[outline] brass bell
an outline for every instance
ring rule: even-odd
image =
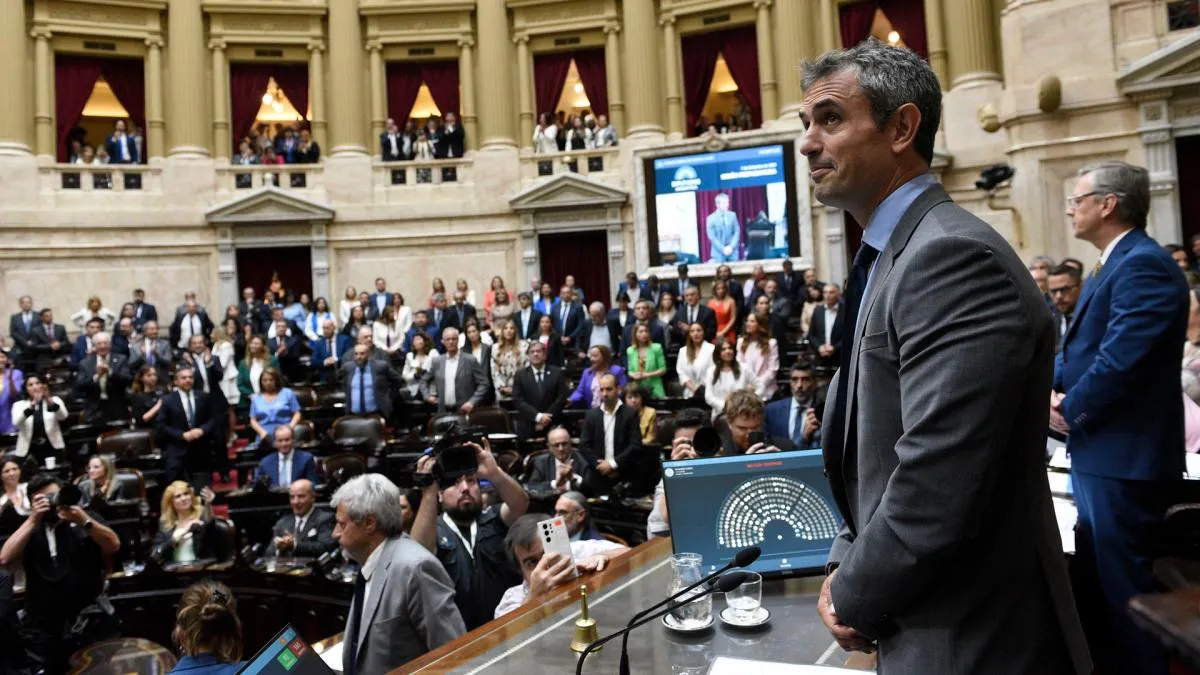
[[[589,618],[587,596],[587,586],[583,585],[580,590],[582,610],[581,617],[575,621],[574,637],[570,645],[571,650],[580,653],[584,652],[590,644],[598,640],[598,630],[596,620]]]

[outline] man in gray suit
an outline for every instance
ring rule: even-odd
[[[468,415],[477,406],[483,402],[488,390],[488,382],[483,368],[471,354],[460,352],[458,344],[459,331],[451,326],[443,329],[442,338],[445,352],[434,358],[425,374],[420,388],[421,394],[426,402],[437,406],[438,412],[455,411]]]
[[[717,210],[710,214],[706,220],[706,235],[710,245],[710,257],[708,262],[722,263],[739,260],[740,227],[736,214],[729,210],[730,198],[728,194],[720,193],[713,199]]]
[[[157,321],[147,321],[143,327],[144,334],[142,339],[129,344],[130,355],[129,366],[132,373],[136,374],[142,365],[152,365],[158,372],[159,380],[165,382],[167,378],[173,358],[172,348],[166,339],[159,338],[159,327]]]
[[[846,210],[865,226],[862,246],[849,276],[841,366],[828,392],[823,441],[827,475],[844,522],[832,549],[817,611],[842,648],[878,652],[880,672],[928,675],[947,673],[998,674],[1091,673],[1091,662],[1072,596],[1043,464],[1054,347],[1053,324],[1042,296],[1013,250],[990,226],[954,204],[929,171],[941,106],[939,84],[931,68],[913,52],[869,41],[848,50],[832,52],[805,66],[801,150],[808,158],[818,200]]]
[[[343,675],[370,675],[387,672],[462,635],[465,627],[454,601],[454,588],[445,570],[436,558],[403,532],[399,489],[382,474],[365,474],[353,478],[336,491],[331,501],[336,511],[336,523],[333,535],[348,558],[361,565],[344,635],[343,658]]]

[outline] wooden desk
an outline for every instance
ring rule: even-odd
[[[1200,669],[1200,587],[1191,587],[1166,593],[1137,596],[1130,601],[1130,610],[1136,623],[1157,636],[1170,651],[1180,656],[1191,668]]]

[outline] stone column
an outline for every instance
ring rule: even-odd
[[[756,40],[758,65],[760,80],[761,114],[763,124],[777,118],[779,114],[772,34],[771,0],[755,0],[754,6],[757,12],[756,25]]]
[[[627,138],[642,135],[657,137],[663,135],[661,75],[654,3],[647,1],[622,2],[622,22],[625,33],[623,73],[626,79],[625,91],[627,96],[626,107],[628,125]]]
[[[163,42],[158,36],[145,40],[147,50],[144,65],[146,88],[146,120],[145,139],[148,161],[159,160],[165,155],[165,132],[163,112],[164,107],[162,54]]]
[[[54,57],[50,42],[52,35],[48,29],[41,28],[33,30],[31,34],[34,39],[34,116],[36,155],[56,162],[58,153],[52,97],[55,80],[54,67]],[[12,123],[19,120],[25,127],[26,114],[19,117],[8,118],[5,123]],[[27,92],[27,74],[24,68],[13,68],[9,70],[20,70],[24,72],[19,79],[25,80]],[[26,43],[23,35],[18,45],[22,46],[22,61],[24,57],[24,47]],[[6,110],[0,113],[0,119],[4,119],[10,111]],[[6,104],[12,106],[21,104],[10,100]],[[9,99],[22,98],[14,96],[2,97]]]
[[[512,47],[509,35],[509,21],[504,0],[478,0],[477,9],[478,42],[480,64],[479,99],[488,102],[489,113],[480,119],[481,150],[511,149],[517,146],[512,137],[514,128],[514,110],[512,104]]]
[[[365,145],[366,128],[364,111],[367,102],[363,90],[364,68],[362,32],[357,2],[333,2],[329,4],[328,25],[330,60],[330,93],[329,120],[331,155],[367,155]]]
[[[4,68],[1,82],[6,95],[0,98],[0,155],[29,155],[33,136],[30,124],[31,119],[29,103],[30,87],[30,77],[26,66],[28,41],[26,31],[25,0],[0,0],[0,30],[3,36],[0,40],[0,53],[8,66]],[[37,30],[32,36],[37,37]]]
[[[513,41],[517,49],[518,94],[519,130],[518,146],[524,149],[532,150],[532,136],[535,123],[535,116],[547,111],[534,111],[535,102],[532,87],[532,61],[529,46],[529,38],[527,34],[522,33],[514,36]]]
[[[168,68],[175,86],[170,87],[167,110],[171,122],[168,129],[170,156],[205,157],[210,155],[208,144],[211,139],[211,129],[208,124],[206,111],[211,110],[208,100],[208,87],[201,85],[208,78],[205,72],[206,50],[201,0],[172,0],[168,18],[168,33],[171,37],[168,52]]]
[[[322,148],[327,148],[327,127],[325,115],[325,85],[324,56],[325,44],[322,40],[308,43],[309,57],[309,94],[311,113],[310,127],[313,137]]]
[[[233,151],[230,123],[229,95],[229,66],[226,56],[226,43],[222,40],[214,40],[209,43],[212,61],[213,136],[213,157],[219,159],[228,159]],[[238,130],[239,134],[246,130]]]
[[[382,55],[382,44],[377,41],[372,41],[367,44],[369,58],[371,134],[372,139],[378,138],[385,130],[385,122],[388,115],[385,92],[386,86],[386,80],[385,67]],[[372,154],[374,154],[375,145],[371,144]]]
[[[1147,230],[1150,235],[1160,242],[1183,242],[1183,234],[1178,185],[1179,181],[1175,142],[1168,101],[1160,92],[1147,95],[1134,96],[1139,105],[1139,130],[1145,153],[1145,165],[1150,174],[1151,205]]]
[[[929,62],[939,79],[943,90],[949,89],[949,74],[943,17],[942,12],[943,0],[924,0],[927,47]]]
[[[942,5],[945,25],[954,27],[948,34],[948,56],[951,81],[950,89],[981,82],[995,82],[1000,80],[996,43],[996,31],[993,25],[995,19],[989,0],[953,0]]]
[[[663,15],[658,22],[662,28],[662,36],[664,47],[665,60],[663,69],[666,79],[666,99],[667,129],[669,135],[676,138],[684,137],[685,115],[680,82],[681,76],[678,61],[678,40],[675,28],[676,19],[674,15]]]
[[[800,68],[802,61],[815,57],[819,53],[814,40],[813,25],[810,13],[804,11],[806,3],[795,2],[784,0],[776,4],[774,10],[775,37],[774,50],[779,70],[778,86],[780,110],[779,119],[798,119],[799,111],[803,96],[800,84],[801,73]]]
[[[820,34],[821,42],[820,51],[825,52],[842,48],[839,28],[838,0],[820,0]]]
[[[619,23],[610,22],[605,24],[604,29],[606,37],[605,57],[606,65],[606,80],[608,92],[609,109],[608,113],[609,121],[619,135],[625,133],[625,108],[624,101],[621,91],[621,74],[619,37],[620,27]]]
[[[470,36],[464,36],[457,41],[460,51],[459,63],[461,100],[461,117],[465,138],[465,150],[473,150],[477,148],[478,140],[477,136],[478,132],[475,97],[474,38]]]

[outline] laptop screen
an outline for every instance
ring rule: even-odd
[[[700,553],[706,571],[713,571],[729,562],[740,549],[758,545],[763,553],[748,569],[766,575],[796,575],[822,571],[840,523],[830,488],[826,479],[820,450],[799,450],[766,454],[703,458],[663,462],[663,480],[668,502],[674,552]]]
[[[286,626],[245,665],[238,673],[243,674],[288,675],[333,675],[332,671],[321,658],[298,634],[289,624]]]

